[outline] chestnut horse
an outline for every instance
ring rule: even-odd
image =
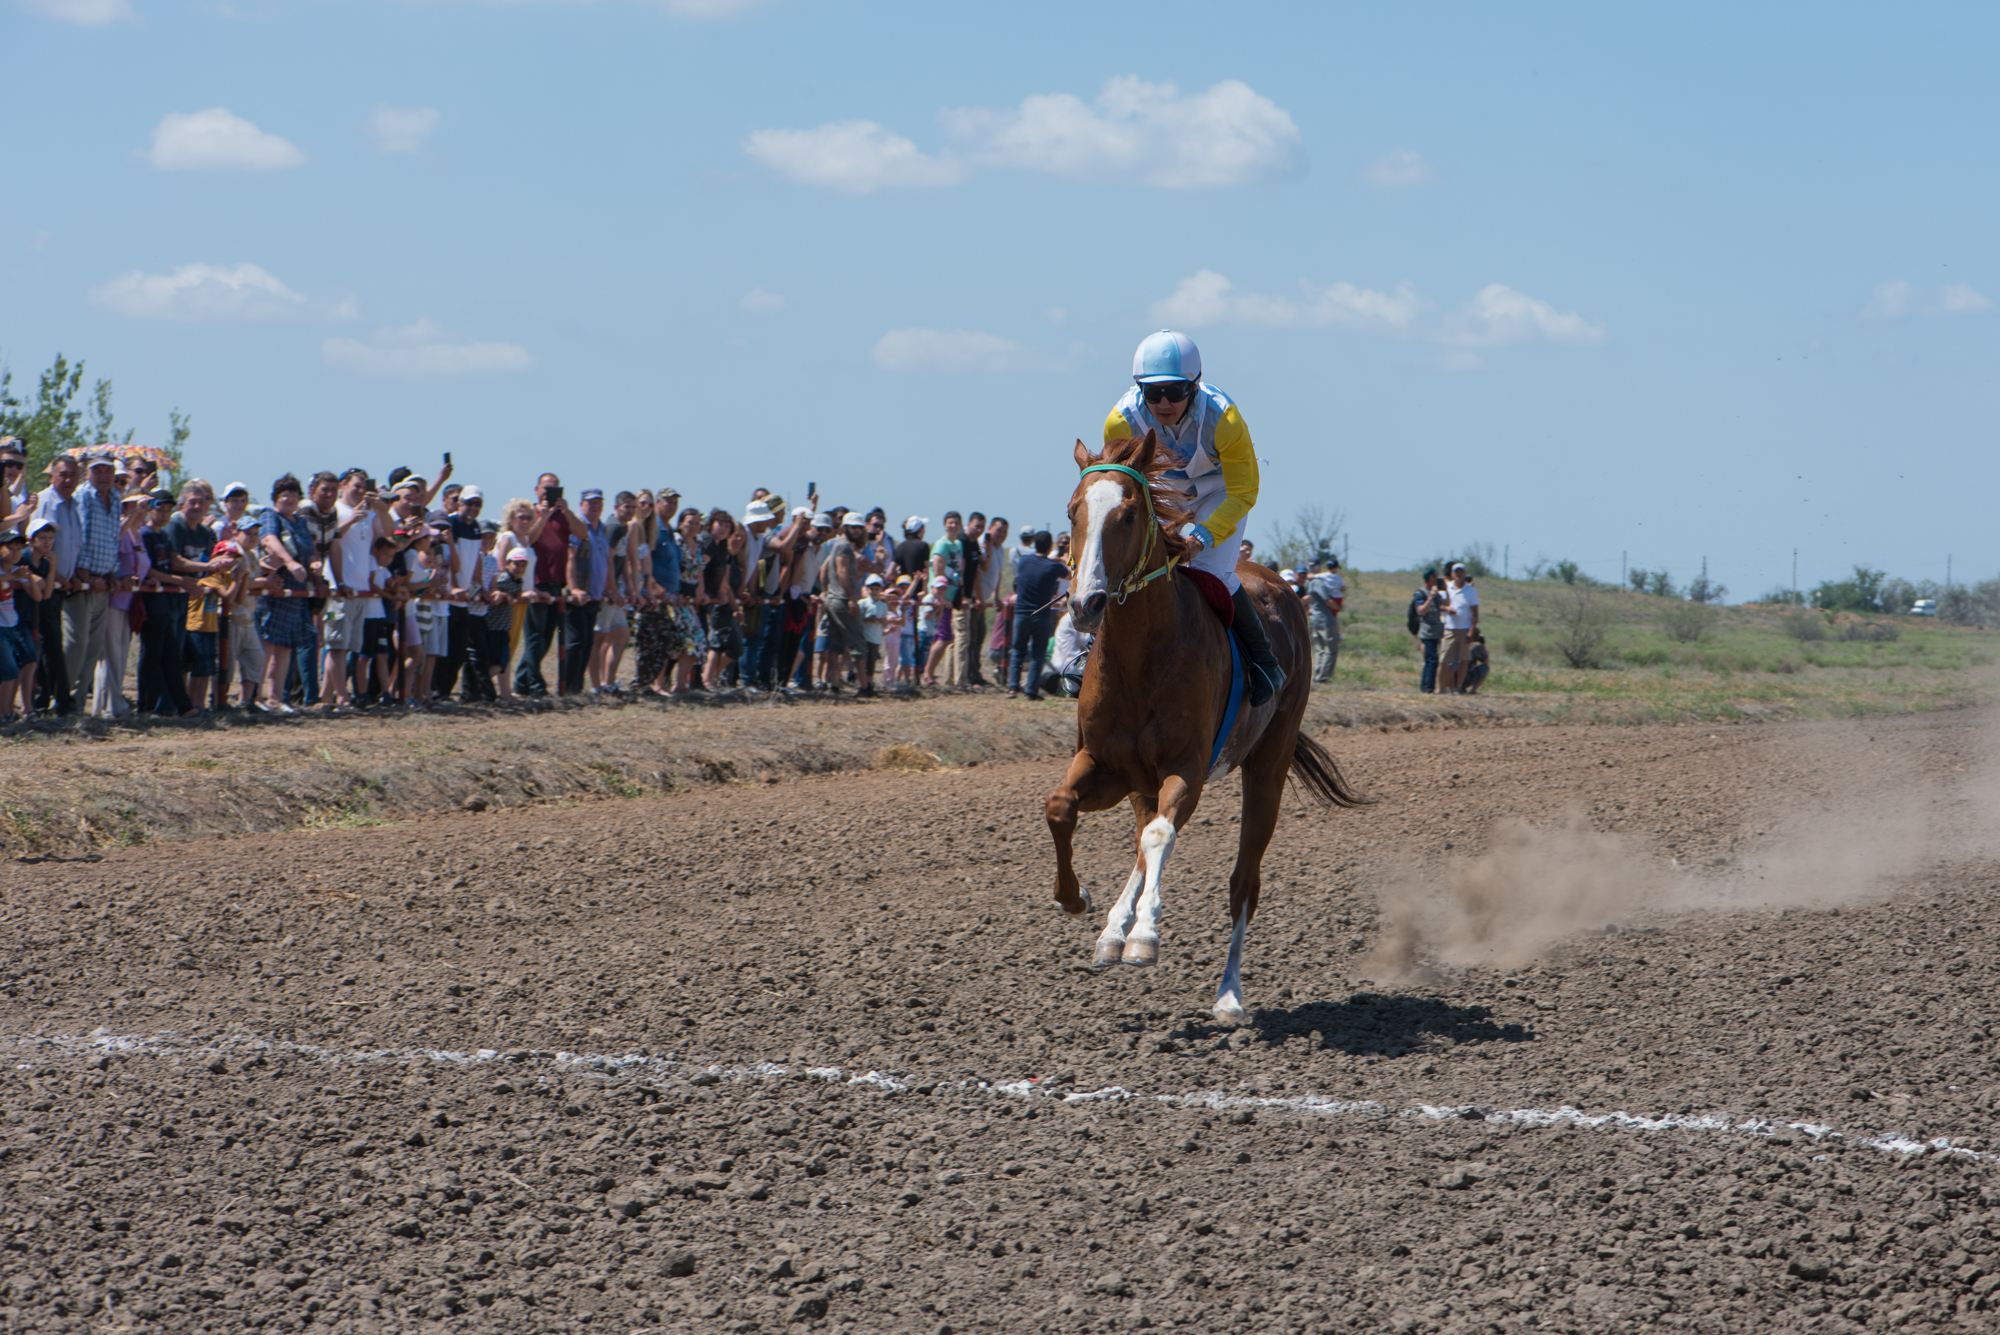
[[[1192,578],[1175,577],[1173,567],[1194,551],[1177,530],[1189,517],[1170,488],[1155,485],[1169,464],[1150,431],[1143,439],[1120,439],[1094,455],[1079,440],[1074,455],[1082,476],[1068,506],[1076,571],[1069,606],[1077,629],[1098,634],[1083,677],[1079,706],[1079,745],[1062,784],[1045,802],[1057,857],[1056,902],[1068,915],[1082,915],[1093,903],[1072,867],[1072,839],[1079,811],[1101,811],[1129,798],[1138,823],[1135,864],[1097,942],[1094,964],[1153,965],[1158,958],[1162,871],[1180,831],[1195,814],[1205,782],[1240,767],[1243,791],[1238,857],[1230,882],[1231,945],[1214,1006],[1222,1024],[1246,1023],[1240,971],[1247,928],[1258,906],[1261,861],[1275,827],[1288,774],[1325,805],[1362,806],[1327,752],[1299,731],[1310,692],[1310,640],[1301,601],[1270,570],[1245,560],[1236,571],[1263,616],[1273,651],[1288,674],[1284,688],[1260,707],[1241,706],[1226,738],[1218,738],[1232,697],[1232,638]]]

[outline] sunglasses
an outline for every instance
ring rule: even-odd
[[[1187,400],[1193,393],[1196,387],[1194,383],[1189,381],[1176,381],[1172,382],[1143,384],[1141,388],[1145,402],[1152,403],[1166,402],[1178,404]]]

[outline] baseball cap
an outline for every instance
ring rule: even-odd
[[[21,458],[25,458],[25,444],[18,436],[0,436],[0,456]]]
[[[237,523],[237,527],[241,529],[254,528],[261,529],[265,521],[265,514],[261,511],[248,511]]]
[[[239,558],[244,554],[241,546],[232,540],[225,540],[216,544],[211,553],[210,560],[228,557],[233,558]]]
[[[468,485],[459,492],[461,502],[484,499],[483,489],[475,485]]]
[[[165,505],[170,506],[175,503],[175,495],[170,489],[160,488],[149,493],[151,503],[155,506]]]
[[[44,529],[56,527],[54,521],[44,516],[37,516],[29,521],[26,532],[26,536],[31,539]]]
[[[490,520],[480,522],[479,531],[482,536],[495,535],[499,532],[499,526],[497,522]]]
[[[414,476],[407,474],[392,484],[391,490],[395,492],[412,491],[421,491],[425,485],[422,480]]]
[[[821,527],[832,528],[832,518],[827,512],[820,512],[813,515],[811,523],[813,527]]]
[[[98,466],[107,466],[115,469],[119,464],[116,456],[111,450],[99,448],[87,451],[83,455],[81,461],[86,468]]]
[[[878,574],[870,574],[863,582],[864,587],[880,587],[884,586],[885,582],[882,576]]]
[[[903,530],[906,535],[920,532],[927,528],[928,520],[923,516],[911,515],[903,522]]]
[[[250,494],[249,489],[245,483],[239,481],[230,483],[223,492],[221,499],[225,500],[239,493],[248,497]]]
[[[748,524],[771,521],[776,518],[771,509],[763,500],[750,502],[743,514],[741,522]]]
[[[1282,579],[1289,580],[1295,577],[1296,571],[1291,568],[1284,568],[1279,571],[1279,574]]]
[[[587,501],[593,499],[602,499],[604,494],[601,488],[587,488],[580,493],[579,498],[580,501]]]
[[[0,545],[9,545],[26,542],[28,537],[18,529],[12,527],[0,531]]]

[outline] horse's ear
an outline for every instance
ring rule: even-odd
[[[1079,438],[1075,444],[1073,457],[1080,471],[1088,467],[1098,461],[1099,456],[1092,454]]]
[[[1130,462],[1130,466],[1142,473],[1148,472],[1154,460],[1158,446],[1156,432],[1149,428],[1135,455]]]

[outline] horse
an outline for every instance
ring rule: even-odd
[[[1237,860],[1228,886],[1231,941],[1213,1012],[1223,1025],[1247,1024],[1240,979],[1246,932],[1259,904],[1261,862],[1275,828],[1287,776],[1294,776],[1323,807],[1365,806],[1325,749],[1299,732],[1310,693],[1310,637],[1301,601],[1271,570],[1244,560],[1235,572],[1249,590],[1286,676],[1286,685],[1260,707],[1242,706],[1223,737],[1224,721],[1242,689],[1233,679],[1231,635],[1195,580],[1171,573],[1195,548],[1178,530],[1191,516],[1160,478],[1172,464],[1150,430],[1143,439],[1122,438],[1093,455],[1079,439],[1073,455],[1082,475],[1068,506],[1075,566],[1069,610],[1078,629],[1098,634],[1078,697],[1078,750],[1044,810],[1056,851],[1055,903],[1067,914],[1080,917],[1093,906],[1072,865],[1072,840],[1079,812],[1104,810],[1129,797],[1137,824],[1135,864],[1096,944],[1093,965],[1154,965],[1158,960],[1162,873],[1179,833],[1196,811],[1206,782],[1240,767],[1243,795]]]

